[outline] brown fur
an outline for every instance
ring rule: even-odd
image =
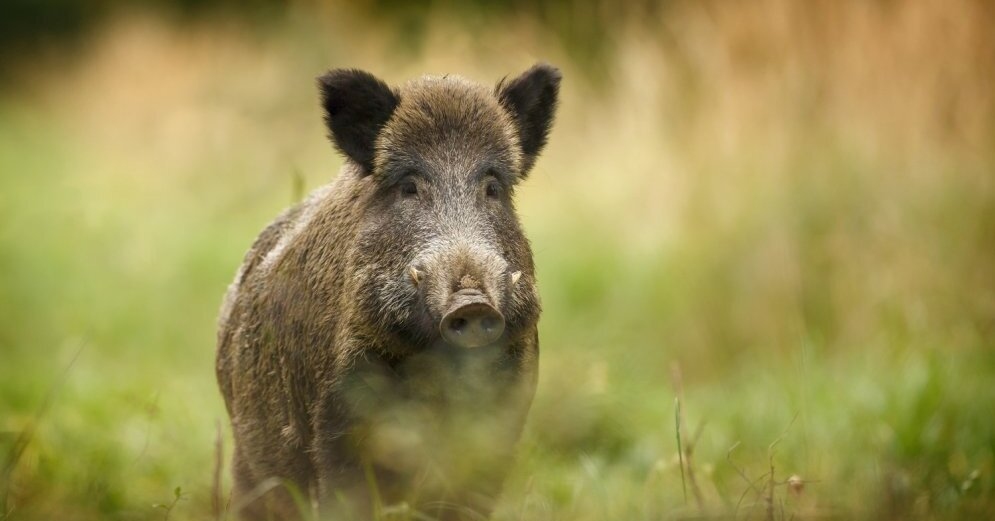
[[[218,329],[217,376],[231,420],[235,438],[233,506],[246,505],[242,515],[252,518],[295,518],[299,512],[285,486],[253,498],[271,477],[281,479],[321,506],[324,515],[351,511],[361,519],[375,514],[375,495],[385,504],[404,502],[432,516],[457,520],[471,511],[487,515],[497,495],[534,392],[537,370],[539,309],[531,251],[512,208],[512,192],[542,149],[555,105],[559,74],[549,66],[538,66],[495,92],[458,77],[425,77],[395,92],[373,77],[357,71],[333,71],[320,80],[332,140],[349,158],[338,178],[277,218],[255,241],[225,299]],[[505,333],[496,344],[470,349],[448,345],[438,335],[438,322],[452,293],[470,288],[480,291],[506,321]],[[412,267],[425,275],[415,284]],[[510,283],[514,271],[523,273],[517,283]]]

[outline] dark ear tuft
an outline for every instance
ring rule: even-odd
[[[353,69],[335,69],[318,78],[322,106],[325,112],[325,121],[330,133],[330,137],[340,151],[363,167],[365,174],[372,173],[376,138],[398,104],[398,96],[387,84],[367,72]]]
[[[529,171],[546,142],[556,109],[561,72],[549,64],[541,63],[535,65],[521,75],[510,81],[503,80],[496,86],[496,94],[500,102],[513,117],[516,124],[523,153],[523,175]]]

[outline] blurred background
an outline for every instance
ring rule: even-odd
[[[545,59],[564,71],[560,110],[547,149],[517,196],[520,215],[533,243],[544,307],[540,385],[516,465],[496,515],[497,520],[762,519],[984,519],[995,514],[995,5],[984,0],[837,0],[508,2],[419,0],[205,2],[12,0],[0,6],[0,520],[211,520],[217,432],[230,451],[227,419],[214,378],[215,321],[223,292],[256,234],[281,210],[335,176],[342,161],[324,137],[314,78],[329,67],[362,67],[395,84],[424,73],[454,72],[489,84]]]

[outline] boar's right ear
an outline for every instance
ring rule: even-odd
[[[546,142],[556,109],[561,72],[550,64],[538,63],[515,79],[509,81],[503,80],[496,86],[496,94],[499,101],[512,116],[515,124],[523,154],[522,174],[526,174],[531,168]]]
[[[348,157],[363,167],[364,175],[372,174],[376,139],[398,104],[398,95],[385,83],[369,73],[354,69],[335,69],[318,78],[321,101],[325,114],[325,121],[330,133],[330,137],[338,149]]]

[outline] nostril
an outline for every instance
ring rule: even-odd
[[[495,317],[488,316],[483,318],[482,318],[480,323],[481,327],[484,331],[489,333],[495,330],[499,327],[500,323],[499,319]]]
[[[466,327],[468,322],[465,318],[460,317],[453,319],[450,323],[450,328],[458,332],[462,332]]]

